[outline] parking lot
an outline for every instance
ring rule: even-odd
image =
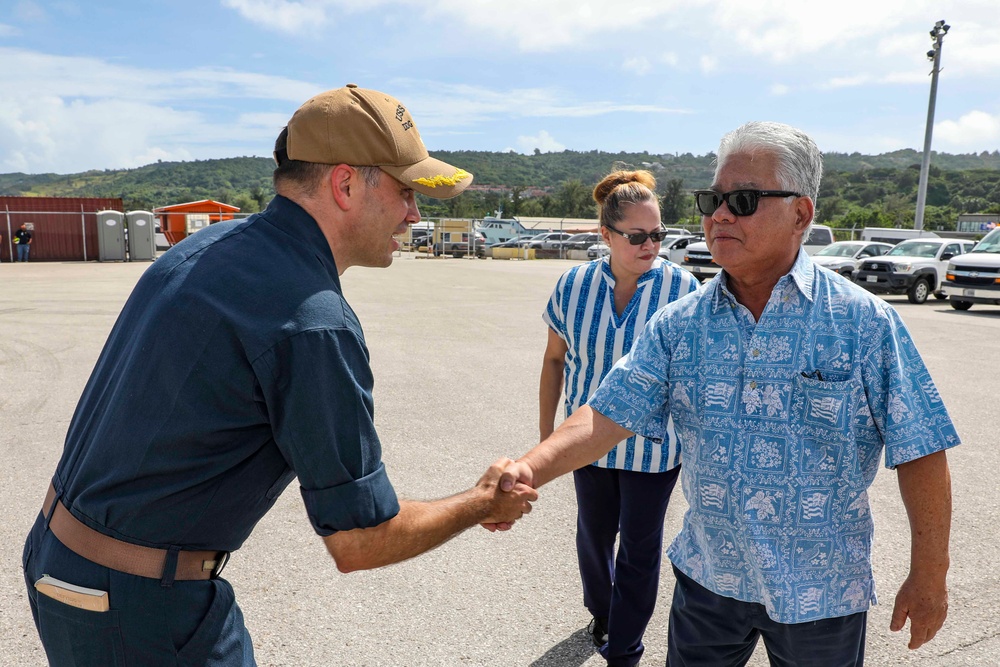
[[[571,479],[562,478],[544,487],[534,512],[508,533],[494,534],[475,528],[421,558],[377,571],[340,575],[309,526],[294,482],[228,566],[225,575],[233,584],[252,633],[259,665],[453,666],[518,665],[569,667],[601,665],[584,632],[589,617],[582,605],[574,548],[575,506]],[[557,277],[575,262],[419,258],[404,252],[389,270],[353,268],[343,276],[345,292],[363,323],[375,373],[376,420],[390,477],[402,498],[438,498],[470,486],[499,455],[517,456],[537,442],[537,384],[547,332],[540,316]],[[888,632],[894,594],[906,573],[909,554],[908,527],[892,471],[881,470],[871,492],[876,526],[874,562],[881,603],[871,611],[868,630],[868,665],[995,666],[1000,651],[1000,574],[997,569],[1000,517],[996,478],[1000,467],[1000,378],[996,362],[1000,338],[1000,307],[979,306],[963,313],[936,299],[914,306],[902,296],[887,298],[907,322],[965,443],[950,452],[954,493],[950,617],[940,635],[926,647],[908,652],[905,635]],[[106,335],[145,264],[33,263],[0,265],[0,450],[4,457],[0,498],[5,516],[0,525],[0,665],[43,665],[45,659],[31,622],[20,566],[23,538],[34,519],[61,450],[67,424]],[[645,665],[663,665],[672,577],[665,567],[656,611],[646,635]],[[679,488],[668,511],[666,535],[675,535],[686,506]],[[751,665],[768,664],[761,645]]]

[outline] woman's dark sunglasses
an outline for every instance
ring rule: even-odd
[[[712,190],[697,190],[693,192],[698,210],[705,216],[712,216],[724,200],[732,213],[737,216],[749,216],[755,214],[761,197],[799,197],[803,195],[790,191],[772,190],[739,189],[724,193],[719,193]]]
[[[631,245],[636,246],[642,245],[648,238],[655,243],[660,243],[670,232],[662,230],[646,233],[628,233],[620,231],[609,225],[603,225],[609,230],[627,239]]]

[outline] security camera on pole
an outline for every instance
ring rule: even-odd
[[[951,28],[942,20],[936,22],[930,33],[934,46],[927,54],[928,59],[933,62],[930,96],[923,154],[920,176],[915,216],[914,229],[919,230],[923,229],[923,223],[928,177],[933,126],[938,76],[940,70],[941,54],[944,36]]]

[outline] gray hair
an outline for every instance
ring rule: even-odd
[[[818,147],[812,139],[802,131],[782,123],[763,121],[751,121],[725,135],[721,140],[717,156],[716,175],[729,157],[734,154],[753,154],[757,152],[766,152],[775,156],[777,164],[776,175],[780,188],[810,197],[815,205],[818,198],[823,169],[822,157]],[[801,238],[805,244],[812,227],[812,220]]]

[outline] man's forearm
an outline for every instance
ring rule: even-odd
[[[438,547],[460,532],[485,520],[489,513],[488,503],[475,497],[474,489],[450,497],[429,502],[400,501],[400,511],[395,517],[375,527],[338,532],[324,539],[341,572],[378,568],[406,560]]]
[[[901,496],[908,515],[911,533],[911,572],[923,573],[929,576],[944,576],[950,564],[949,547],[952,505],[950,473],[945,452],[941,451],[898,466],[897,473]]]
[[[519,462],[526,464],[531,468],[533,474],[532,485],[537,488],[557,477],[595,461],[608,452],[616,444],[633,434],[593,409],[588,405],[584,405],[558,427],[552,435],[519,459]]]

